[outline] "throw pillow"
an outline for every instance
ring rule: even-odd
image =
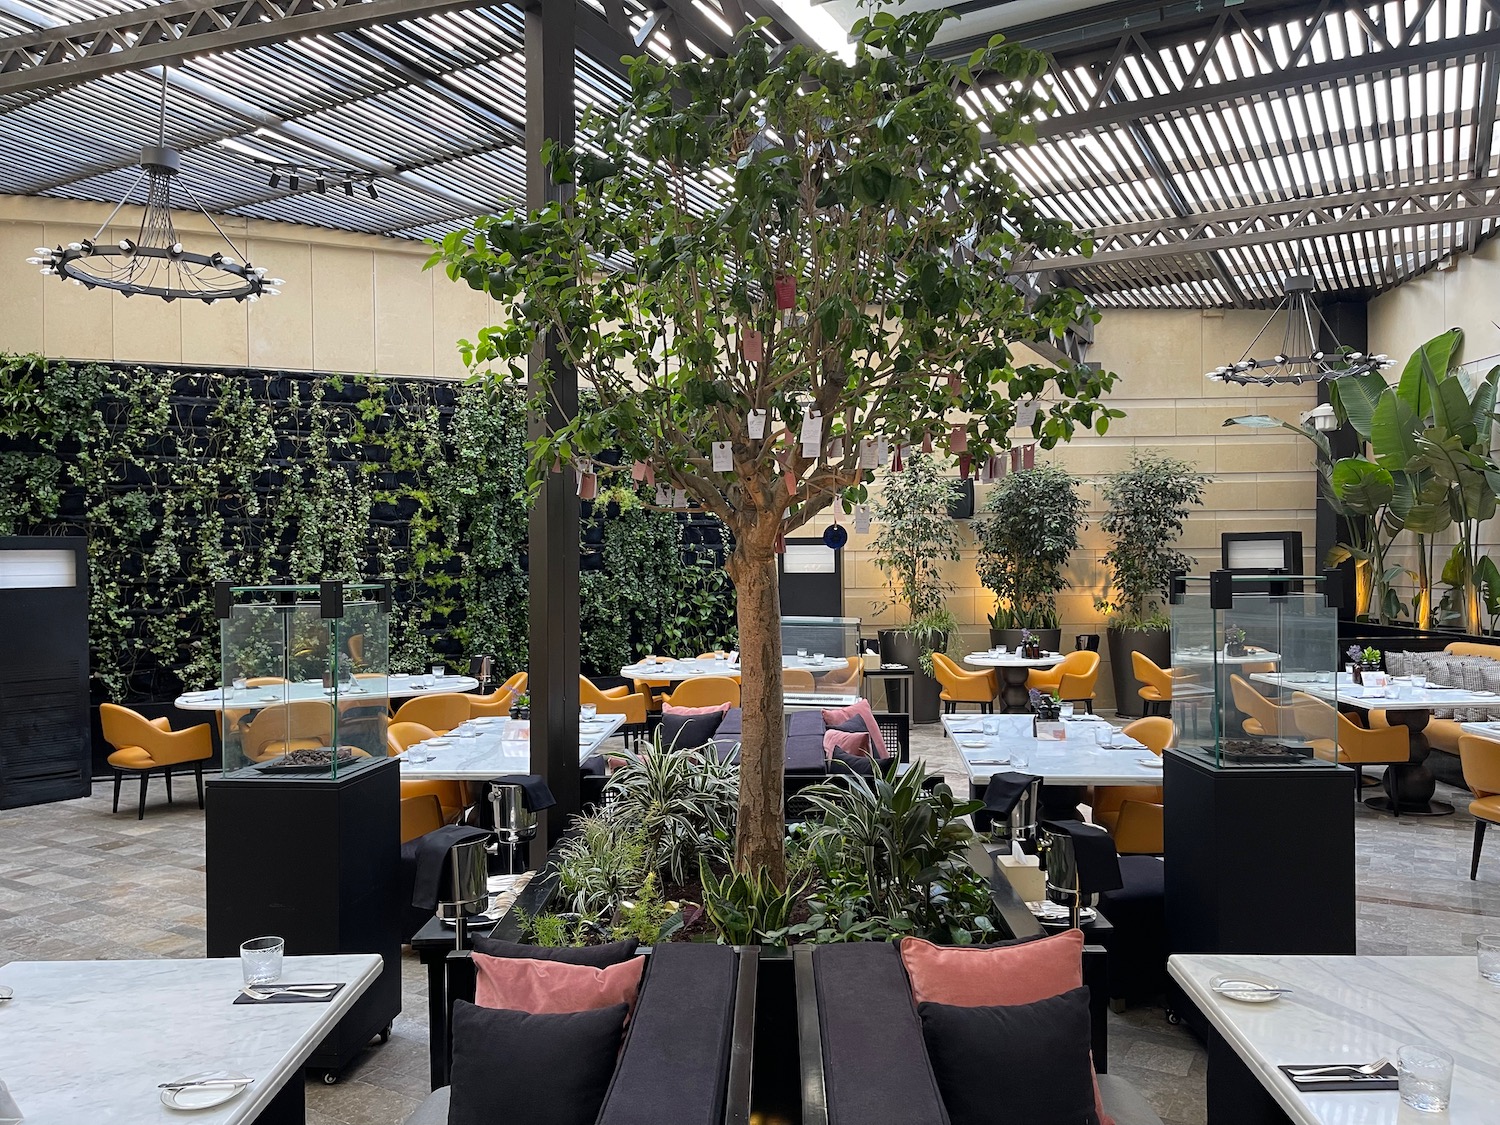
[[[662,710],[663,714],[692,715],[724,714],[729,712],[731,705],[728,701],[717,705],[697,707],[681,707],[670,704],[663,704]]]
[[[890,754],[868,699],[860,699],[855,704],[844,708],[823,710],[822,714],[826,727],[837,728],[849,720],[856,718],[861,720],[870,736],[872,746],[876,757],[883,759],[888,758]]]
[[[448,1125],[493,1125],[502,1105],[505,1118],[534,1125],[594,1125],[612,1079],[622,1039],[626,1005],[618,1004],[596,1010],[562,1014],[536,1014],[504,1009],[489,1009],[456,1000],[452,1017],[452,1060]]]
[[[538,1014],[551,1014],[599,1009],[622,1003],[633,1010],[646,960],[640,956],[603,968],[538,959],[494,957],[474,952],[472,956],[476,972],[475,1003],[482,1007],[511,1009]]]
[[[836,729],[827,729],[823,736],[823,747],[826,759],[832,762],[836,751],[841,750],[847,754],[868,757],[870,753],[870,737],[867,731],[852,732]]]
[[[929,1060],[952,1125],[1099,1125],[1091,1086],[1089,989],[1079,987],[1058,996],[1023,1005],[970,1007],[928,1003],[918,1005]]]
[[[712,741],[723,717],[724,712],[716,709],[709,713],[700,715],[664,714],[657,731],[657,736],[662,747],[669,749],[686,749],[703,747]]]
[[[834,749],[832,758],[827,764],[829,774],[850,774],[873,779],[875,772],[875,762],[867,753],[852,754],[841,749]]]
[[[1387,650],[1385,654],[1386,670],[1393,676],[1403,676],[1409,674],[1408,662],[1409,654],[1404,651]]]
[[[602,968],[622,963],[634,957],[639,943],[634,937],[599,946],[567,947],[545,947],[512,942],[483,935],[473,935],[470,939],[473,951],[490,957],[549,961]]]

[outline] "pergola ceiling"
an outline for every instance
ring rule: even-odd
[[[949,0],[961,14],[938,48],[964,57],[997,30],[1049,52],[1055,112],[1037,122],[1038,144],[997,148],[994,155],[1052,212],[1096,233],[1094,257],[1026,261],[1017,272],[1061,275],[1105,306],[1267,306],[1279,300],[1283,277],[1304,267],[1325,294],[1368,295],[1396,284],[1487,238],[1500,220],[1500,160],[1494,126],[1500,79],[1500,0],[1332,0],[1292,5],[1276,0],[1090,3],[1085,0]],[[0,191],[118,202],[135,176],[140,146],[154,139],[161,62],[171,62],[167,141],[179,149],[194,193],[213,211],[411,238],[440,236],[474,214],[524,201],[524,16],[516,5],[453,0],[0,0]],[[772,0],[578,0],[578,104],[604,105],[622,95],[619,54],[649,49],[663,56],[726,49],[729,27],[763,12],[776,17],[767,35],[779,41],[800,33]],[[376,172],[380,199],[269,185],[256,159]],[[820,7],[846,26],[861,13],[852,0],[824,0]]]

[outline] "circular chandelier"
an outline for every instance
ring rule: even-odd
[[[118,291],[128,298],[138,294],[160,297],[166,301],[195,300],[211,305],[219,300],[250,301],[279,293],[280,279],[266,278],[266,269],[254,266],[237,248],[184,182],[179,180],[192,206],[208,220],[229,251],[199,252],[186,250],[175,231],[171,189],[181,170],[180,154],[165,144],[165,120],[167,72],[163,67],[158,144],[143,148],[140,162],[141,172],[120,202],[91,237],[51,248],[39,247],[28,261],[48,276],[56,276],[89,289],[102,288]],[[144,181],[146,185],[144,212],[135,238],[107,239],[104,233]]]
[[[1248,385],[1302,384],[1349,375],[1358,376],[1381,370],[1393,364],[1389,356],[1362,353],[1342,346],[1313,299],[1314,281],[1310,275],[1298,274],[1287,277],[1283,298],[1237,362],[1217,367],[1204,375],[1210,381]],[[1268,358],[1252,358],[1251,352],[1283,312],[1287,318],[1280,351]],[[1319,347],[1320,329],[1330,345]]]

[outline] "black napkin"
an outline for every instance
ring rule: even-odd
[[[327,1003],[345,987],[344,983],[340,983],[325,993],[317,996],[276,992],[264,999],[257,999],[242,992],[234,999],[233,1004],[258,1004]],[[277,982],[263,987],[267,988],[292,987],[292,982]]]
[[[1037,778],[1033,775],[1010,771],[992,774],[986,786],[984,808],[999,817],[1008,817],[1021,798]]]
[[[492,834],[489,830],[463,825],[446,825],[420,837],[418,846],[412,905],[426,911],[435,911],[440,897],[440,888],[449,852],[454,845],[476,839],[487,838]]]
[[[1079,879],[1079,893],[1087,895],[1123,888],[1123,884],[1118,855],[1109,833],[1101,827],[1074,820],[1043,821],[1041,827],[1053,833],[1067,836],[1072,840]]]
[[[1281,1065],[1277,1068],[1284,1073],[1298,1090],[1309,1092],[1374,1091],[1399,1089],[1398,1072],[1394,1064],[1388,1063],[1372,1076],[1359,1078],[1355,1080],[1340,1079],[1338,1074],[1313,1076],[1305,1080],[1300,1080],[1294,1071],[1341,1064],[1322,1064],[1310,1063]]]
[[[504,784],[517,785],[523,790],[525,807],[534,813],[555,806],[557,802],[546,782],[539,774],[510,774],[491,779],[491,784]]]

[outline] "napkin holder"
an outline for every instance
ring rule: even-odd
[[[1047,892],[1046,877],[1039,857],[1035,855],[1002,853],[996,857],[1000,868],[1020,898],[1028,903],[1045,899]]]

